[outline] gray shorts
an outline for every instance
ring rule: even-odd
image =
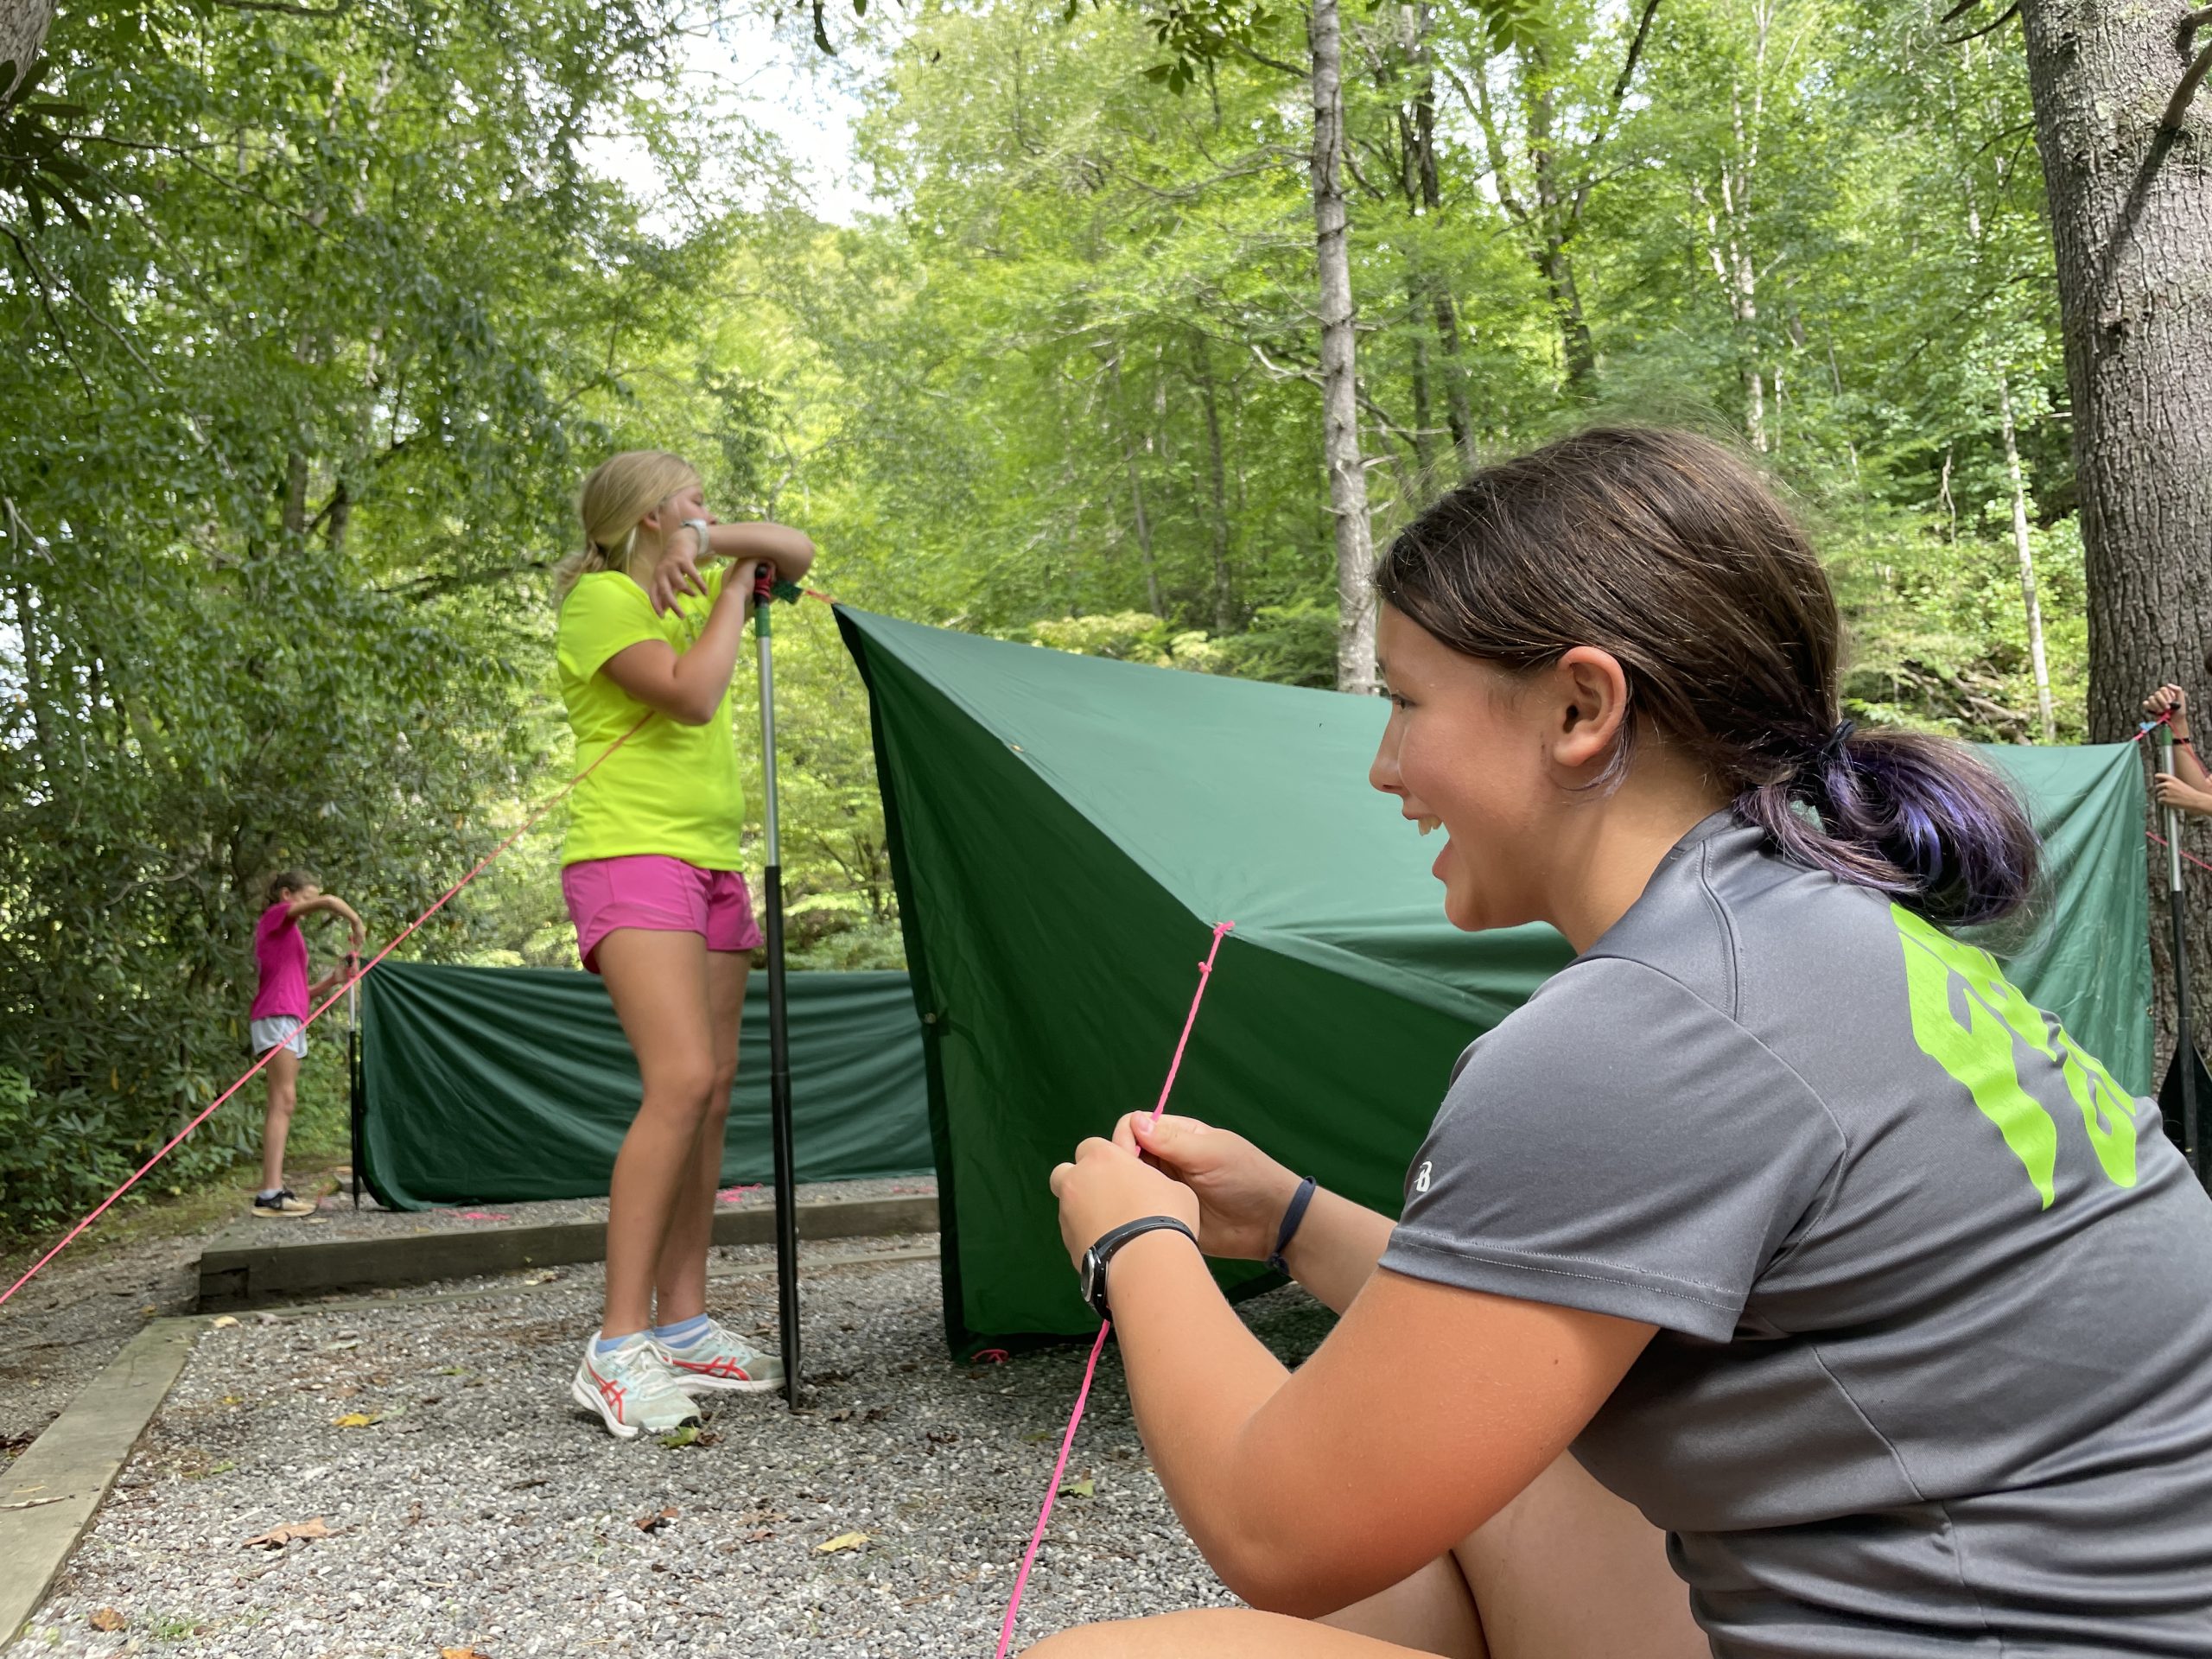
[[[257,1058],[269,1050],[282,1046],[303,1059],[308,1048],[302,1021],[295,1016],[274,1016],[252,1020],[250,1023],[250,1040],[252,1052]]]

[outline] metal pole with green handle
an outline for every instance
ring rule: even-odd
[[[2199,1140],[2199,1103],[2196,1092],[2197,1068],[2196,1065],[2180,839],[2180,813],[2170,804],[2161,810],[2168,868],[2172,957],[2176,987],[2177,1063],[2179,1070],[2184,1157],[2202,1181],[2202,1167]],[[2170,725],[2158,727],[2159,770],[2170,776],[2174,775],[2174,740]]]
[[[764,879],[765,932],[769,1007],[771,1128],[773,1166],[781,1351],[785,1371],[786,1403],[796,1410],[802,1395],[795,1179],[786,1014],[783,902],[780,865],[771,613],[777,594],[773,567],[764,563],[755,569],[753,616],[758,654],[766,859]]]

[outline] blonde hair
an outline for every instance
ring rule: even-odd
[[[633,450],[619,453],[600,464],[585,479],[579,495],[578,511],[584,537],[584,546],[563,558],[555,569],[556,598],[563,599],[580,576],[600,570],[627,570],[640,519],[678,491],[701,483],[697,471],[679,456],[660,450]]]

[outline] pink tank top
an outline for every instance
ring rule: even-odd
[[[250,1020],[284,1016],[304,1020],[309,1008],[307,946],[297,922],[288,918],[288,905],[281,901],[266,908],[257,924],[254,943],[258,974],[258,987],[250,1011]]]

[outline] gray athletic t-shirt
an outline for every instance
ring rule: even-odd
[[[1726,813],[1704,823],[1670,853],[1628,915],[1467,1052],[1413,1170],[1383,1266],[1419,1279],[1652,1322],[1659,1333],[1573,1447],[1593,1475],[1664,1529],[1696,1615],[1722,1659],[1931,1659],[1935,1656],[2212,1655],[2212,1207],[2163,1133],[2156,1104],[2126,1097],[2101,1065],[2005,982],[1993,961],[1872,893],[1787,863]]]

